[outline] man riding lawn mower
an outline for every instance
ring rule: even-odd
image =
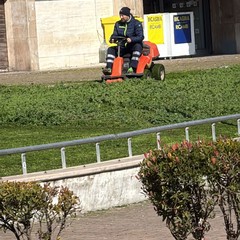
[[[104,80],[108,83],[122,81],[127,78],[137,77],[146,78],[154,78],[157,80],[164,80],[165,76],[165,70],[163,64],[154,64],[153,60],[157,59],[159,56],[159,52],[156,45],[148,41],[144,41],[143,30],[141,22],[135,19],[130,13],[130,9],[124,6],[119,12],[121,20],[117,21],[115,24],[113,33],[110,38],[110,43],[116,43],[118,46],[110,47],[108,48],[106,60],[107,65],[103,70],[102,80]]]

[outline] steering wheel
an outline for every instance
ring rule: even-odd
[[[128,39],[124,36],[112,36],[110,40],[111,43],[113,39],[114,41],[114,43],[121,43],[126,41]]]

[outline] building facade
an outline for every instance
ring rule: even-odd
[[[194,23],[195,33],[196,51],[197,55],[220,54],[227,54],[240,53],[240,6],[240,1],[236,0],[228,0],[230,1],[222,0],[154,0],[150,1],[146,0],[143,0],[144,13],[173,12],[179,12],[192,11],[194,14]]]
[[[119,9],[123,6],[127,6],[131,8],[133,14],[142,18],[144,14],[155,13],[192,11],[194,14],[194,20],[196,51],[196,55],[225,54],[240,53],[240,0],[131,0],[60,0],[56,1],[52,0],[0,0],[0,71],[29,71],[85,67],[90,66],[99,62],[99,48],[104,39],[104,31],[101,22],[101,18],[118,15]]]

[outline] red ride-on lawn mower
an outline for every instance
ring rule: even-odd
[[[165,78],[165,69],[163,65],[158,63],[153,63],[159,56],[159,52],[156,44],[152,43],[148,41],[143,41],[143,49],[142,54],[140,57],[136,71],[136,73],[127,73],[129,66],[131,54],[127,54],[121,57],[120,54],[121,47],[122,42],[126,41],[126,37],[119,37],[119,36],[114,38],[116,44],[118,48],[118,56],[114,60],[111,75],[103,75],[101,80],[107,83],[120,82],[128,78],[140,78],[144,79],[149,78],[154,78],[155,80],[159,80],[163,81]]]

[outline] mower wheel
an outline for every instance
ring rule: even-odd
[[[152,78],[152,71],[151,73],[150,69],[144,69],[144,73],[142,77],[142,79],[147,79]]]
[[[154,79],[164,81],[165,79],[165,69],[164,65],[160,64],[154,64],[154,66],[152,68],[152,76]]]

